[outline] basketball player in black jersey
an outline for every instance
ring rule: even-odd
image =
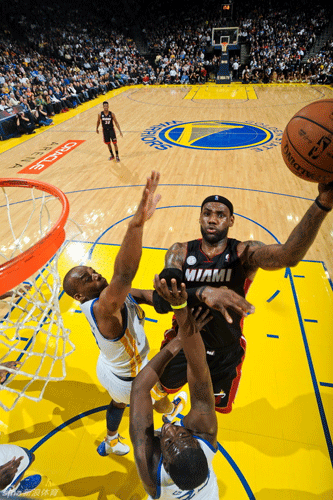
[[[98,118],[96,128],[96,132],[99,133],[99,127],[100,123],[102,123],[104,143],[107,144],[108,148],[110,152],[110,160],[113,160],[116,156],[116,161],[120,162],[116,134],[114,127],[115,124],[118,129],[122,138],[123,136],[119,124],[114,113],[109,110],[109,105],[107,101],[103,101],[103,111],[98,114]],[[115,151],[115,157],[113,151],[111,145],[111,140],[113,144]]]
[[[240,379],[246,344],[245,339],[242,335],[242,322],[246,313],[242,304],[235,304],[234,292],[244,297],[258,269],[273,270],[296,266],[303,258],[313,242],[324,219],[333,206],[333,181],[329,184],[318,184],[319,195],[290,235],[285,243],[269,245],[256,241],[242,241],[228,238],[228,230],[234,224],[233,205],[228,199],[218,195],[210,196],[204,200],[201,207],[200,222],[202,238],[184,243],[175,243],[167,252],[165,260],[165,268],[159,276],[166,279],[169,285],[172,278],[176,278],[178,283],[184,282],[188,293],[188,303],[190,307],[210,308],[213,318],[201,332],[206,348],[207,361],[210,369],[214,390],[216,411],[223,413],[230,413]],[[182,350],[171,362],[164,371],[161,382],[168,393],[177,392],[186,382],[186,359]],[[161,313],[170,312],[170,307],[154,292],[153,296],[155,309]],[[167,331],[162,347],[175,333],[177,326],[173,319],[173,329]],[[230,306],[233,310],[228,313],[225,306],[228,293],[233,301]],[[253,312],[253,307],[248,303],[248,312]]]

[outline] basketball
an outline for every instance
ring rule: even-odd
[[[281,144],[282,156],[288,168],[297,176],[305,180],[312,182],[328,183],[333,181],[333,99],[326,99],[311,103],[297,112],[291,119],[287,125],[284,131]]]

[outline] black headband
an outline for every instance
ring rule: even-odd
[[[202,203],[201,208],[201,212],[202,210],[204,205],[209,202],[218,202],[223,204],[229,208],[231,216],[232,214],[233,216],[233,206],[231,202],[226,198],[222,196],[218,195],[212,195],[205,198],[205,199]]]

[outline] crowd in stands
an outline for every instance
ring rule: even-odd
[[[19,105],[23,107],[25,113],[16,117],[20,134],[27,128],[26,119],[30,120],[27,133],[33,133],[36,126],[51,124],[52,118],[55,114],[64,113],[111,90],[127,85],[142,83],[144,75],[153,69],[145,58],[139,54],[133,41],[114,30],[95,25],[95,19],[88,21],[85,15],[81,20],[78,10],[69,11],[65,17],[65,22],[59,5],[47,6],[39,5],[37,24],[35,16],[22,15],[14,20],[19,24],[20,40],[15,39],[6,28],[0,35],[0,84],[1,94],[0,111]]]
[[[307,59],[306,63],[309,69],[309,83],[314,84],[333,84],[333,37],[324,44],[316,55]]]
[[[248,43],[250,48],[249,63],[243,68],[240,77],[244,83],[250,82],[277,83],[301,82],[306,83],[333,83],[332,64],[332,56],[327,47],[323,47],[320,59],[316,57],[308,61],[305,56],[315,43],[318,37],[329,24],[331,15],[328,9],[313,2],[304,1],[297,5],[293,5],[286,3],[277,9],[268,3],[262,9],[254,11],[239,21],[239,41]]]
[[[149,50],[153,57],[150,62],[138,51],[134,42],[126,33],[126,18],[123,25],[119,26],[122,13],[114,10],[114,17],[107,16],[102,2],[91,16],[77,6],[68,7],[64,15],[64,4],[46,4],[39,2],[17,14],[17,0],[14,0],[12,14],[9,8],[0,33],[0,111],[19,104],[23,107],[24,115],[16,117],[19,132],[24,133],[27,118],[31,125],[29,133],[33,133],[35,126],[51,125],[54,114],[62,113],[111,90],[127,85],[140,84],[189,84],[204,83],[216,75],[220,61],[220,55],[214,51],[211,42],[212,28],[227,26],[227,21],[221,17],[221,8],[216,2],[208,3],[206,7],[183,4],[185,10],[177,16],[153,2],[144,13],[144,27],[142,33]],[[257,0],[255,10],[251,2],[235,2],[234,22],[239,28],[239,41],[247,44],[250,52],[248,64],[241,66],[239,55],[233,56],[231,51],[230,66],[234,79],[245,83],[296,82],[319,83],[332,83],[333,65],[333,40],[326,43],[319,53],[307,59],[306,54],[330,20],[330,13],[323,7],[305,0],[298,6],[282,2],[279,10],[268,1]]]
[[[312,60],[304,60],[307,51],[311,49],[320,33],[328,26],[332,14],[329,5],[316,3],[309,0],[302,0],[296,5],[282,0],[277,7],[272,1],[257,0],[256,2],[234,2],[234,18],[233,25],[239,27],[239,43],[245,43],[249,48],[249,64],[240,64],[240,54],[230,50],[230,69],[233,79],[245,83],[284,83],[288,82],[333,83],[332,64],[332,55],[326,46],[322,48],[320,58],[316,57]],[[157,79],[159,83],[204,83],[211,74],[216,75],[219,64],[219,57],[212,51],[211,42],[212,27],[227,27],[229,21],[221,16],[221,6],[208,4],[204,7],[191,8],[175,17],[172,13],[159,15],[157,9],[150,8],[150,15],[145,15],[145,34],[149,47],[156,55],[155,61],[159,75]]]

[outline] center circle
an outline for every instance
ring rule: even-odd
[[[210,121],[198,121],[174,124],[163,129],[158,134],[160,140],[172,145],[187,148],[205,150],[230,150],[241,149],[259,146],[273,139],[273,133],[268,129],[260,125],[238,122],[212,120]]]

